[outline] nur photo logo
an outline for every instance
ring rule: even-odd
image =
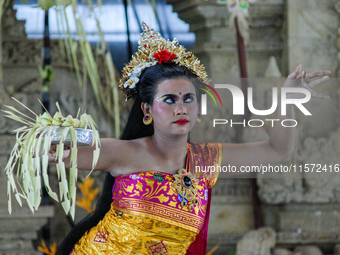
[[[208,93],[206,94],[202,94],[201,97],[201,115],[206,115],[207,113],[207,98],[207,94],[214,100],[215,106],[217,106],[217,103],[214,97],[210,91],[207,89],[210,89],[217,97],[222,107],[222,101],[219,95],[215,89],[212,86],[205,84],[206,89],[202,88],[200,89],[204,91],[204,92]]]
[[[212,86],[206,85],[206,89],[201,88],[206,94],[201,95],[201,115],[207,115],[207,94],[212,98],[217,107],[217,103],[212,93],[207,89],[210,89],[217,97],[222,107],[222,101],[220,96],[215,89],[226,89],[231,93],[232,99],[232,112],[233,116],[245,115],[245,107],[248,107],[249,112],[254,115],[263,116],[268,116],[275,112],[278,108],[280,98],[280,114],[283,116],[287,115],[286,109],[288,105],[295,105],[304,115],[308,116],[312,115],[303,104],[307,103],[311,98],[311,92],[305,88],[287,87],[280,87],[282,88],[273,87],[271,95],[271,106],[267,109],[256,109],[254,105],[254,93],[252,87],[248,87],[246,92],[248,97],[246,97],[241,89],[235,85],[229,84],[215,84],[214,89]],[[294,127],[297,125],[297,121],[293,119],[285,119],[281,120],[277,119],[267,119],[263,120],[259,119],[252,119],[235,122],[231,118],[230,120],[224,119],[217,119],[213,118],[213,128],[217,125],[224,125],[229,123],[231,127],[234,125],[239,125],[253,127],[262,127],[266,121],[271,122],[271,126],[273,127],[275,122],[279,121],[283,127]],[[301,94],[301,98],[290,98],[289,93]]]

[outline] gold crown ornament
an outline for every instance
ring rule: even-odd
[[[158,64],[172,62],[177,64],[180,66],[184,66],[193,71],[203,83],[208,84],[210,81],[207,76],[205,68],[195,56],[191,52],[186,50],[179,42],[177,38],[174,38],[173,41],[167,40],[160,35],[159,33],[154,31],[154,29],[150,29],[146,23],[142,22],[143,33],[138,41],[138,50],[132,57],[129,63],[125,65],[122,71],[122,76],[119,82],[119,86],[126,96],[126,100],[133,96],[137,92],[136,85],[139,81],[139,77],[142,71],[146,68]]]

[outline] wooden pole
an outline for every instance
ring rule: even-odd
[[[49,22],[49,10],[45,10],[44,29],[43,48],[42,65],[42,69],[45,70],[46,66],[51,65],[51,47],[50,43]],[[44,77],[46,78],[43,80],[42,95],[42,102],[45,108],[49,111],[49,83],[50,81],[48,77]]]
[[[242,86],[242,90],[245,98],[244,104],[245,114],[245,120],[248,121],[250,116],[249,109],[247,103],[248,96],[247,93],[247,89],[249,85],[248,82],[248,78],[246,62],[246,57],[244,39],[241,34],[239,30],[237,19],[236,17],[235,20],[235,24],[237,36],[238,55],[239,59],[240,73]],[[252,196],[253,207],[255,227],[256,229],[262,227],[263,227],[263,220],[261,208],[261,203],[258,197],[258,187],[256,182],[256,178],[251,178],[250,181],[251,182]]]
[[[240,70],[241,81],[242,85],[242,89],[244,96],[245,101],[244,99],[245,118],[247,122],[249,119],[249,109],[247,104],[248,94],[247,96],[248,80],[248,76],[247,72],[246,59],[245,46],[244,39],[241,34],[239,28],[237,18],[235,18],[235,23],[237,38],[238,53]]]

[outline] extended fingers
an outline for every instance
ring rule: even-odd
[[[292,74],[291,72],[291,74],[287,77],[291,79],[296,79],[297,81],[301,81],[300,87],[301,86],[307,89],[311,92],[311,96],[316,98],[320,98],[327,99],[330,97],[326,95],[324,95],[313,90],[313,88],[329,79],[329,74],[331,74],[331,71],[327,70],[321,70],[314,72],[308,73],[307,75],[306,71],[301,71],[302,67],[300,63]],[[321,77],[319,76],[324,76],[324,77],[316,79],[312,81],[310,80],[314,78]]]
[[[322,83],[328,80],[329,78],[329,76],[325,76],[319,79],[317,79],[308,83],[308,86],[313,89],[313,88]]]
[[[69,148],[63,151],[63,159],[68,158],[70,155],[70,148]]]
[[[55,154],[56,152],[57,145],[55,144],[51,144],[50,148],[48,152],[50,154]]]
[[[306,77],[311,79],[314,78],[325,75],[327,75],[331,74],[331,71],[327,70],[319,70],[321,71],[311,72],[313,73],[308,73]]]
[[[301,64],[298,64],[298,65],[294,72],[290,74],[289,74],[287,78],[297,78],[299,74],[301,71]]]
[[[311,97],[316,98],[327,99],[331,98],[329,96],[319,93],[313,90],[309,92],[311,92]]]
[[[50,151],[49,149],[47,156],[48,154],[48,159],[49,163],[51,163],[55,161],[56,161],[56,149],[51,146]]]
[[[57,146],[56,144],[52,144],[49,151],[48,150],[48,154],[49,162],[52,162],[56,160],[57,154]],[[64,160],[66,158],[70,156],[70,146],[64,146],[62,159]]]
[[[323,77],[319,79],[317,79],[311,82],[309,82],[309,80],[307,76],[303,76],[303,84],[302,84],[304,88],[308,89],[311,93],[311,97],[317,98],[328,99],[329,99],[329,96],[319,93],[313,90],[314,87],[328,80],[330,78],[327,76]]]

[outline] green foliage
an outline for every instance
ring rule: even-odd
[[[236,247],[231,251],[230,251],[225,255],[236,255],[237,253],[237,251]]]

